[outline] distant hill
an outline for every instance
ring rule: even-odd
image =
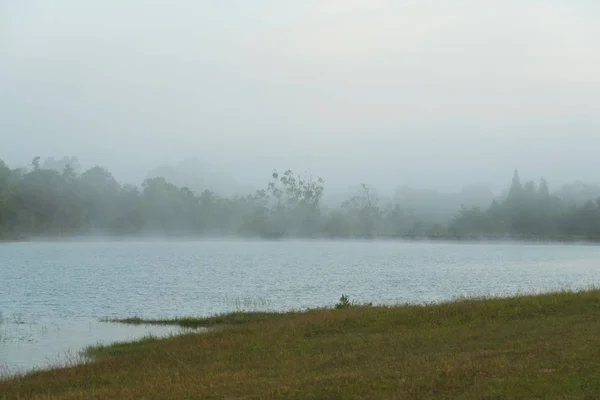
[[[252,187],[240,184],[228,173],[218,168],[208,164],[198,158],[189,158],[175,165],[163,165],[151,170],[148,174],[146,178],[163,177],[168,181],[180,187],[187,187],[194,192],[198,194],[205,190],[209,190],[224,196],[231,196],[237,194],[245,195],[254,191]]]

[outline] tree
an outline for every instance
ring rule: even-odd
[[[96,166],[87,170],[81,174],[79,183],[81,196],[86,208],[89,222],[91,230],[108,230],[113,228],[117,224],[117,219],[121,218],[121,213],[119,209],[121,192],[120,191],[120,185],[108,170],[100,166]]]
[[[32,161],[32,163],[31,163],[34,170],[39,170],[40,168],[40,156],[36,156]]]
[[[538,190],[538,194],[543,198],[547,198],[550,197],[550,193],[548,183],[544,178],[541,178],[540,183]]]
[[[321,231],[318,222],[320,216],[320,202],[324,192],[324,181],[321,177],[313,179],[312,175],[307,173],[304,177],[294,174],[291,170],[287,170],[281,176],[277,171],[273,172],[266,191],[269,196],[271,205],[270,220],[271,229],[274,234],[313,235]]]
[[[78,174],[80,171],[80,165],[79,161],[77,157],[64,157],[61,159],[57,160],[52,157],[45,159],[41,167],[43,169],[53,170],[57,172],[63,172],[67,168],[72,169],[73,173]]]
[[[346,210],[353,221],[354,231],[355,234],[362,237],[371,237],[374,235],[376,226],[380,221],[381,215],[381,211],[379,207],[379,199],[373,192],[372,188],[363,183],[361,183],[358,194],[357,194],[347,201],[343,203],[342,207]]]
[[[518,170],[515,169],[512,180],[508,196],[508,200],[511,201],[520,201],[523,190]]]
[[[12,179],[12,174],[10,168],[0,159],[0,238],[13,235],[12,234],[16,217],[15,188]]]

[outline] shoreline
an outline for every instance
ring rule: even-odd
[[[414,236],[410,235],[394,236],[350,236],[346,237],[336,236],[284,236],[273,238],[256,236],[216,235],[130,235],[126,236],[110,235],[84,235],[35,236],[16,238],[0,238],[0,244],[5,243],[67,243],[105,241],[109,242],[164,241],[168,242],[185,241],[193,242],[210,241],[242,241],[271,243],[272,242],[286,242],[301,241],[316,242],[320,241],[329,242],[397,242],[415,243],[422,242],[468,244],[575,244],[596,245],[600,244],[600,237],[570,236],[509,236],[505,235],[491,236]]]
[[[123,319],[114,322],[137,324],[146,323],[220,327],[201,333],[186,333],[167,338],[147,338],[136,341],[89,347],[85,350],[93,362],[64,368],[38,371],[0,381],[0,390],[7,398],[43,396],[58,398],[73,396],[97,398],[176,397],[231,397],[240,396],[276,398],[336,397],[341,398],[392,398],[401,394],[408,398],[460,397],[474,399],[493,395],[503,397],[537,397],[565,395],[598,398],[600,387],[584,384],[600,374],[600,346],[594,345],[600,326],[600,288],[579,291],[565,291],[505,297],[461,298],[432,304],[383,306],[355,304],[343,297],[335,307],[278,313],[256,312],[238,312],[198,318],[176,318],[163,320]]]
[[[147,336],[160,337],[167,337],[191,331],[177,326],[160,326],[143,324],[138,326],[119,324],[104,323],[93,317],[42,318],[27,316],[19,320],[9,314],[0,323],[0,379],[5,379],[15,375],[27,374],[36,371],[44,371],[54,369],[59,366],[76,364],[86,361],[80,352],[87,347],[100,344],[109,345],[114,342],[125,341],[134,341]]]

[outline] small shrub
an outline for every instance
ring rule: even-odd
[[[338,302],[335,306],[336,309],[340,309],[347,308],[352,306],[352,304],[349,299],[347,295],[342,294],[340,299]]]

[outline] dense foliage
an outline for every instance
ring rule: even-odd
[[[449,225],[448,234],[452,236],[469,237],[554,238],[596,239],[600,237],[600,198],[589,200],[580,205],[550,193],[546,180],[542,179],[537,188],[535,183],[530,181],[522,184],[518,172],[515,171],[510,189],[504,201],[494,201],[488,209],[484,210],[477,207],[468,208],[463,207]]]
[[[502,200],[496,200],[486,209],[463,206],[451,221],[433,220],[418,216],[399,198],[383,202],[368,185],[362,184],[354,195],[335,208],[327,207],[322,202],[325,187],[324,179],[298,175],[289,170],[282,173],[274,172],[265,188],[252,194],[224,197],[210,190],[195,193],[186,187],[179,187],[160,177],[147,178],[140,186],[122,185],[104,168],[97,166],[80,173],[74,168],[77,159],[47,160],[42,164],[37,156],[28,169],[12,169],[0,160],[0,238],[9,239],[43,236],[65,236],[87,234],[129,235],[142,234],[189,235],[232,235],[274,237],[538,237],[554,238],[563,237],[593,238],[600,237],[600,200],[592,199],[584,204],[576,204],[550,193],[547,182],[543,179],[537,188],[533,181],[522,184],[516,171],[509,192]]]

